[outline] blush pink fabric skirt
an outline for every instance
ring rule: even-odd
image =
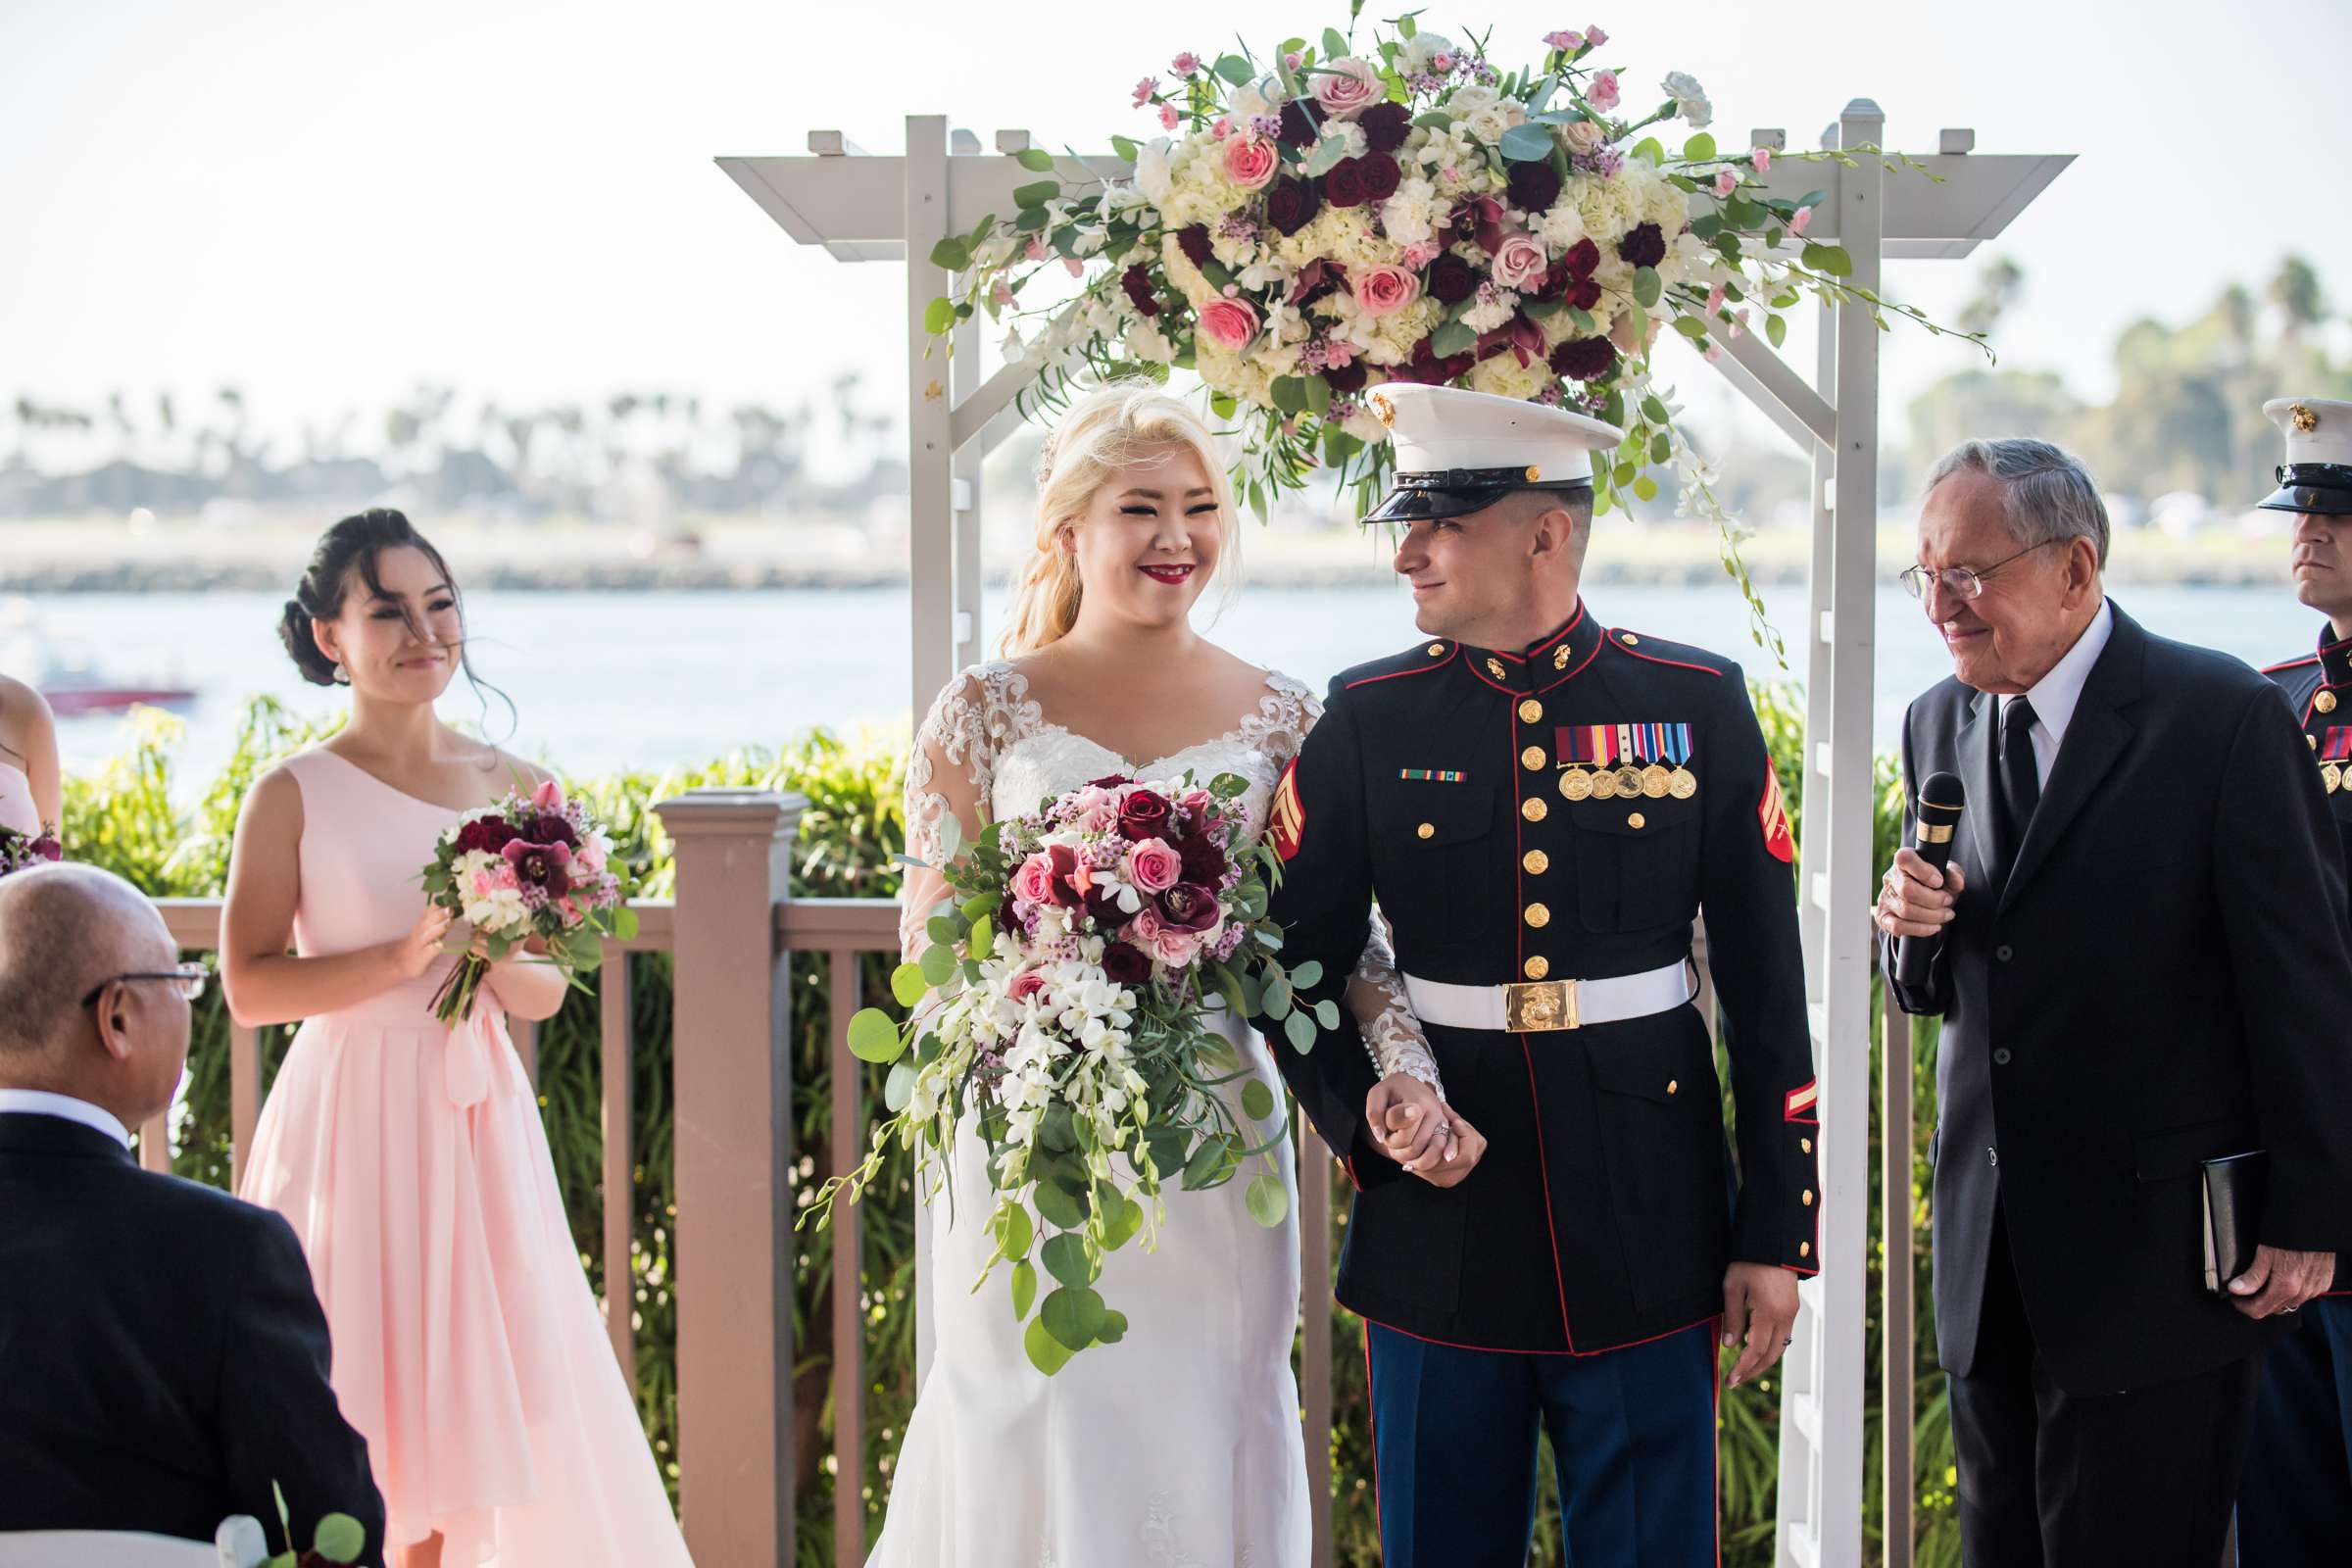
[[[456,1031],[431,1018],[430,978],[302,1025],[264,1107],[240,1196],[282,1212],[302,1239],[332,1334],[333,1384],[345,1416],[368,1440],[394,1547],[442,1535],[444,1568],[662,1568],[690,1561],[568,1229],[536,1100],[498,1013],[486,1011]]]

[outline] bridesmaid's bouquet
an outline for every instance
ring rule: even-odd
[[[636,935],[637,915],[625,906],[629,888],[612,863],[612,846],[607,834],[551,778],[526,795],[518,792],[469,812],[441,838],[421,879],[430,901],[469,923],[475,942],[435,993],[432,1003],[436,1018],[453,1026],[467,1016],[488,969],[535,937],[543,941],[546,961],[556,964],[572,985],[586,989],[578,977],[599,967],[605,938],[626,941]]]
[[[62,859],[62,846],[55,830],[45,828],[33,835],[0,825],[0,875]]]
[[[951,1146],[967,1116],[986,1145],[996,1250],[982,1275],[1009,1262],[1011,1301],[1031,1362],[1049,1376],[1090,1345],[1117,1343],[1127,1322],[1095,1289],[1105,1255],[1140,1236],[1150,1249],[1168,1185],[1194,1191],[1227,1183],[1252,1158],[1264,1163],[1244,1200],[1258,1223],[1279,1225],[1289,1202],[1273,1157],[1285,1135],[1257,1136],[1276,1100],[1207,1018],[1221,1004],[1231,1017],[1275,1016],[1298,1051],[1340,1022],[1336,1004],[1294,1004],[1294,990],[1320,980],[1318,963],[1286,972],[1276,958],[1281,933],[1265,916],[1280,858],[1250,834],[1239,803],[1247,781],[1228,773],[1198,789],[1188,774],[1165,784],[1109,776],[1044,802],[1037,812],[991,824],[966,845],[952,813],[942,821],[948,897],[928,918],[929,948],[892,976],[905,1022],[869,1007],[852,1018],[850,1049],[862,1059],[890,1064],[883,1120],[860,1166],[826,1183],[802,1222],[823,1224],[837,1197],[855,1200],[875,1176],[893,1139],[912,1150],[935,1190],[948,1184]],[[1240,1081],[1238,1118],[1218,1090]],[[1053,1285],[1039,1301],[1041,1264]]]

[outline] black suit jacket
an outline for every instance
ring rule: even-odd
[[[1819,1268],[1816,1085],[1806,1025],[1788,821],[1739,665],[1700,650],[1603,625],[1583,607],[1563,629],[1526,650],[1488,650],[1438,638],[1341,675],[1277,798],[1270,831],[1287,869],[1272,906],[1291,964],[1322,963],[1315,999],[1333,999],[1358,960],[1374,900],[1393,925],[1401,969],[1428,981],[1474,986],[1623,976],[1684,963],[1702,903],[1737,1110],[1738,1161],[1728,1149],[1713,1043],[1695,1004],[1581,1028],[1510,1032],[1428,1026],[1448,1099],[1490,1139],[1483,1163],[1449,1191],[1402,1175],[1360,1126],[1373,1072],[1348,1019],[1302,1057],[1274,1034],[1276,1057],[1309,1119],[1359,1179],[1337,1282],[1338,1298],[1364,1317],[1424,1338],[1492,1350],[1581,1353],[1631,1345],[1720,1313],[1725,1266],[1736,1258],[1810,1274]],[[1572,800],[1560,784],[1597,726],[1624,726],[1642,756],[1687,754],[1688,792]]]
[[[1962,777],[1968,807],[1954,846],[1968,882],[1929,986],[1894,989],[1904,1011],[1942,1014],[1934,1197],[1936,1314],[1942,1365],[1960,1376],[1972,1370],[1994,1208],[2000,1205],[2038,1352],[2068,1393],[2113,1392],[2197,1374],[2255,1351],[2294,1320],[2252,1321],[2202,1289],[2199,1160],[2267,1148],[2273,1172],[2260,1240],[2286,1249],[2352,1250],[2352,947],[2334,830],[2302,735],[2274,686],[2234,659],[2149,635],[2117,609],[2110,641],[2093,664],[2005,887],[1994,887],[1990,864],[1998,699],[1948,679],[1914,701],[1905,717],[1901,752],[1907,800],[1936,770]]]
[[[328,1383],[329,1337],[300,1244],[281,1216],[207,1187],[144,1171],[106,1134],[51,1115],[4,1113],[0,1127],[0,1531],[67,1529],[136,1531],[210,1541],[223,1518],[246,1513],[262,1521],[273,1549],[281,1544],[271,1483],[283,1488],[297,1547],[308,1549],[319,1515],[340,1510],[368,1530],[367,1564],[382,1562],[384,1517],[364,1440],[343,1420]]]

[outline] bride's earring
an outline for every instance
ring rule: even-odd
[[[332,678],[335,683],[349,686],[350,678],[348,671],[340,658],[335,659]]]

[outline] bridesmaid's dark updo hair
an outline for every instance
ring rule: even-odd
[[[283,606],[279,630],[284,647],[306,680],[321,686],[338,685],[336,664],[320,650],[313,634],[314,622],[337,618],[356,581],[373,597],[391,599],[378,574],[377,561],[386,549],[411,548],[422,554],[447,584],[459,608],[461,632],[465,630],[464,598],[442,555],[398,510],[374,508],[341,518],[321,536],[294,594]],[[460,665],[488,712],[486,693],[495,693],[513,713],[512,700],[479,678],[470,662],[469,639],[460,643]]]

